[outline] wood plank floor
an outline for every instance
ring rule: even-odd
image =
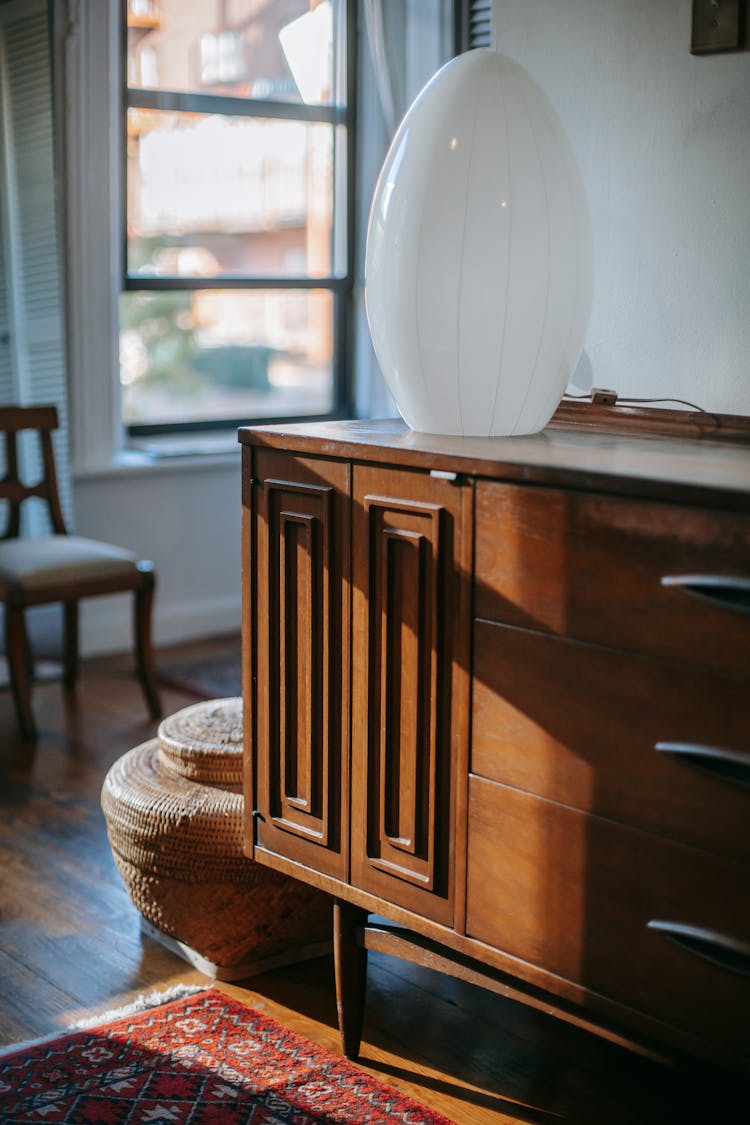
[[[130,1001],[141,992],[181,983],[212,983],[184,961],[141,933],[139,916],[129,900],[111,858],[98,798],[106,770],[121,754],[155,733],[130,670],[130,658],[126,656],[86,661],[75,699],[66,700],[59,682],[38,684],[33,703],[42,738],[32,751],[17,736],[9,691],[0,692],[0,1045],[64,1030],[72,1022]],[[716,1072],[665,1067],[586,1034],[538,1012],[395,959],[371,954],[361,1067],[460,1124],[576,1122],[582,1125],[640,1125],[733,1120],[728,1109],[737,1093],[734,1080]],[[220,988],[338,1053],[332,964],[326,958]],[[221,659],[236,637],[192,645],[208,659]],[[196,700],[172,688],[163,691],[167,713]],[[175,648],[159,654],[164,661],[177,660],[182,652]]]

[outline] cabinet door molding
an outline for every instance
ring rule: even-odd
[[[346,801],[342,800],[347,778],[347,682],[344,672],[348,649],[348,511],[344,503],[348,489],[348,466],[339,462],[319,462],[259,452],[254,475],[257,556],[256,561],[257,607],[255,618],[258,671],[264,687],[257,698],[257,845],[305,861],[311,852],[318,868],[345,878],[347,867]]]
[[[353,626],[358,658],[353,667],[352,784],[352,884],[441,921],[451,922],[453,901],[451,859],[454,834],[455,764],[451,754],[452,678],[452,638],[456,605],[460,515],[463,489],[444,481],[440,488],[424,474],[355,466],[353,477]]]

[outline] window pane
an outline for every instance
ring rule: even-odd
[[[335,128],[326,124],[131,109],[128,113],[128,272],[142,275],[215,276],[222,273],[290,277],[326,277],[332,273],[331,250]]]
[[[187,292],[125,293],[121,296],[120,361],[124,420],[127,425],[152,424],[327,413],[333,408],[333,294],[323,290],[204,290]]]
[[[218,94],[320,104],[344,104],[343,59],[337,58],[334,46],[337,35],[343,43],[344,0],[167,0],[128,0],[128,85],[134,87]]]

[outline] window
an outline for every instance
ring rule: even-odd
[[[125,4],[127,42],[125,279],[120,305],[120,363],[123,417],[131,435],[235,425],[252,420],[341,416],[349,411],[348,349],[352,275],[354,0],[149,0]]]
[[[217,35],[204,35],[200,40],[201,84],[208,85],[227,82],[232,83],[239,81],[243,75],[242,42],[240,34],[235,31],[217,33]]]

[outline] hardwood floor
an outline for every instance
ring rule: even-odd
[[[180,983],[212,983],[140,931],[140,917],[128,898],[112,861],[98,799],[106,770],[123,752],[152,736],[156,725],[148,719],[128,655],[85,662],[76,698],[66,701],[59,682],[39,683],[34,692],[35,715],[42,737],[32,751],[17,736],[10,693],[0,689],[0,1045],[62,1031],[74,1021],[131,1001],[139,993]],[[583,1125],[642,1125],[723,1120],[737,1093],[733,1079],[693,1067],[683,1070],[665,1067],[522,1006],[407,963],[373,954],[370,963],[361,1067],[460,1124],[574,1122]],[[332,964],[326,959],[268,973],[237,985],[216,986],[334,1051],[339,1052]],[[236,637],[191,645],[208,659],[221,659]],[[163,692],[167,713],[194,702],[194,698],[170,687]],[[181,650],[171,649],[158,654],[164,661],[178,659]]]

